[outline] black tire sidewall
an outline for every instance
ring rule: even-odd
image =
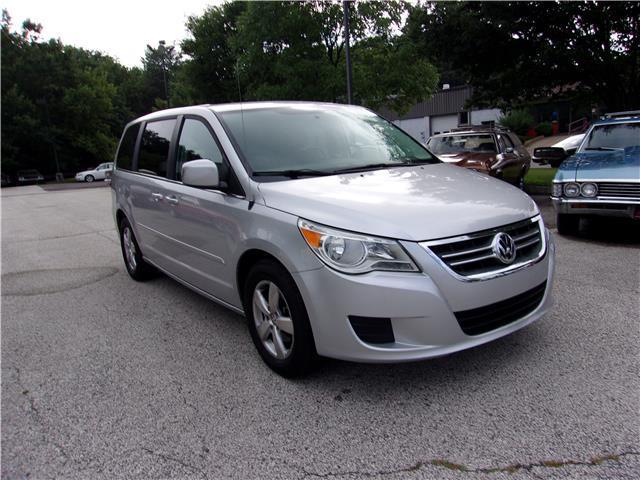
[[[90,183],[94,181],[95,179],[92,175],[88,175],[86,176],[85,177],[85,182]]]
[[[249,330],[254,344],[260,355],[267,365],[282,376],[293,377],[306,373],[311,367],[316,356],[315,345],[305,305],[301,295],[291,275],[280,265],[274,261],[266,260],[260,260],[249,272],[243,290],[243,302]],[[284,359],[277,359],[267,351],[258,335],[253,314],[253,293],[256,285],[264,279],[273,282],[280,290],[286,301],[291,313],[294,330],[294,342],[290,355]]]

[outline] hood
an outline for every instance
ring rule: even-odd
[[[421,241],[458,235],[486,229],[526,219],[538,213],[537,206],[527,195],[509,184],[469,170],[446,164],[436,164],[321,177],[317,177],[259,184],[259,189],[264,197],[266,205],[325,225],[367,234],[404,240]]]
[[[618,150],[604,151],[586,151],[575,154],[561,164],[556,175],[556,181],[584,181],[611,180],[615,181],[622,180],[640,180],[640,145]]]

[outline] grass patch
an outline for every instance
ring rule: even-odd
[[[525,177],[525,185],[547,186],[551,186],[552,181],[555,176],[557,169],[553,168],[530,168],[530,169]]]

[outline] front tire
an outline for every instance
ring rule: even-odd
[[[244,288],[244,308],[250,333],[255,346],[265,363],[277,373],[285,377],[293,377],[300,376],[310,371],[317,356],[313,337],[306,309],[301,295],[290,274],[279,264],[271,260],[260,260],[249,272]]]
[[[129,221],[124,217],[119,224],[120,238],[124,262],[128,273],[135,281],[144,281],[152,278],[155,274],[155,268],[144,261],[138,244]]]
[[[86,175],[85,178],[85,182],[90,183],[94,181],[95,179],[93,175]]]
[[[580,219],[579,215],[567,214],[557,214],[557,228],[559,233],[563,235],[577,235],[579,231]]]

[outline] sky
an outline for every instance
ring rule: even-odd
[[[189,15],[201,15],[208,6],[222,3],[222,0],[175,0],[171,1],[127,0],[109,0],[105,1],[85,0],[0,0],[0,6],[8,11],[12,19],[13,29],[20,30],[22,22],[28,18],[43,25],[42,39],[59,38],[64,43],[91,50],[98,50],[118,59],[121,63],[129,67],[140,66],[146,45],[156,46],[159,40],[164,40],[169,44],[177,44],[188,35],[184,25]]]

